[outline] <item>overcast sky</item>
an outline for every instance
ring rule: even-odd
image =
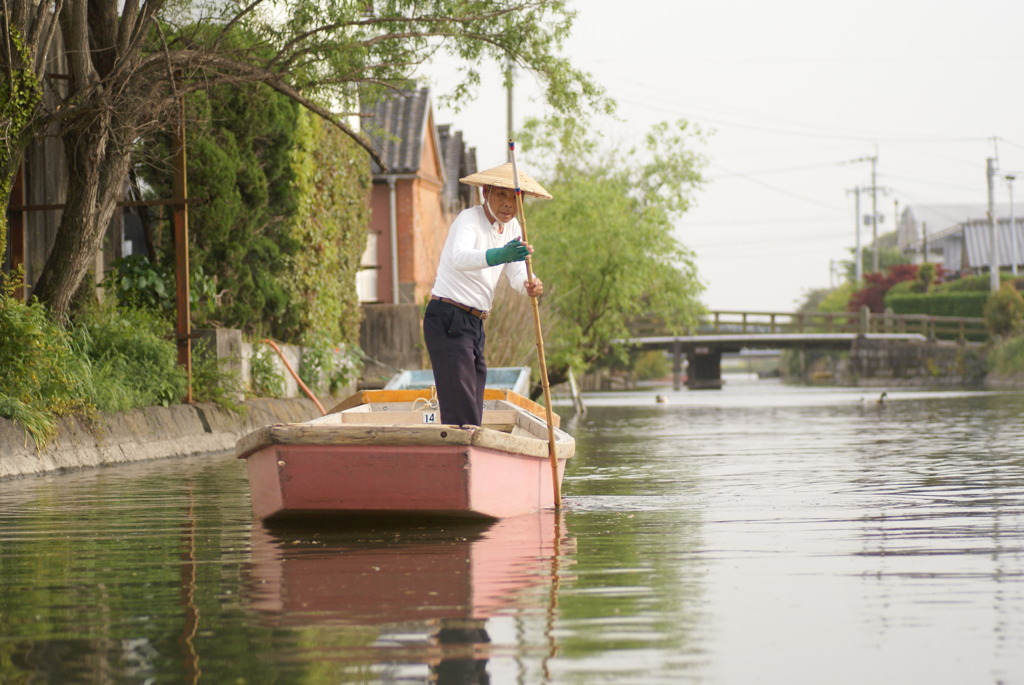
[[[819,0],[575,0],[578,17],[564,54],[595,78],[618,103],[621,122],[598,121],[595,128],[610,146],[632,141],[656,123],[684,118],[713,133],[702,151],[708,158],[708,184],[699,194],[696,207],[677,222],[677,237],[696,253],[699,273],[707,286],[704,302],[716,310],[792,311],[808,289],[831,286],[831,263],[848,258],[855,243],[854,187],[871,185],[871,163],[850,161],[877,155],[877,184],[891,190],[878,196],[879,233],[892,232],[896,206],[941,203],[986,203],[986,157],[997,157],[1001,171],[1024,171],[1024,3],[1017,0],[869,0],[853,4]],[[438,120],[463,131],[467,144],[475,147],[481,169],[505,162],[505,96],[497,66],[474,102],[456,114],[435,103]],[[514,122],[545,113],[531,75],[520,74],[515,91]],[[435,95],[447,89],[445,68],[433,73]],[[996,202],[1008,201],[1007,182],[997,184]],[[1024,197],[1024,177],[1015,189],[1015,205]],[[535,264],[541,278],[545,256],[537,254]],[[862,197],[862,213],[870,213],[870,197]],[[870,227],[862,227],[862,242],[870,241]]]

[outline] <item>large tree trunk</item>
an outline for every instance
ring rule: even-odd
[[[131,144],[138,132],[138,122],[146,115],[124,80],[109,78],[119,46],[116,40],[117,13],[103,13],[113,7],[82,0],[72,0],[59,18],[67,61],[67,82],[78,112],[62,121],[61,135],[65,150],[68,175],[65,205],[53,248],[35,285],[33,295],[48,306],[57,320],[67,317],[74,295],[93,263],[123,188],[129,164]],[[125,8],[137,9],[137,4],[129,2]],[[126,67],[131,55],[124,55]]]
[[[110,114],[102,111],[83,129],[76,126],[65,130],[63,134],[68,165],[69,181],[65,206],[53,249],[44,266],[32,294],[48,305],[56,318],[63,319],[68,313],[74,295],[93,264],[96,252],[101,249],[104,236],[122,194],[130,163],[130,147],[111,135]]]

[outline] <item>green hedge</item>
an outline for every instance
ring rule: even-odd
[[[355,141],[314,115],[303,111],[297,116],[295,142],[291,155],[294,193],[297,205],[296,213],[288,220],[290,237],[301,247],[289,255],[285,280],[292,315],[287,326],[280,325],[276,332],[282,339],[310,346],[335,346],[340,342],[358,346],[362,313],[355,285],[367,242],[370,218],[369,197],[372,180],[369,158]]]
[[[974,291],[982,291],[989,292],[991,288],[990,274],[978,274],[980,275],[967,276],[940,284],[935,287],[934,291],[939,292]],[[1005,272],[1000,272],[999,277],[1001,283],[1015,278],[1012,274]]]
[[[954,291],[924,294],[918,293],[893,293],[886,296],[884,302],[886,307],[892,309],[895,314],[922,314],[934,316],[967,317],[982,318],[985,304],[990,294],[990,291]]]
[[[190,187],[190,258],[193,293],[203,284],[209,296],[199,299],[207,308],[192,306],[193,325],[238,328],[254,339],[270,337],[296,344],[357,344],[361,314],[355,284],[368,235],[371,176],[369,157],[353,140],[263,84],[225,86],[188,96],[189,113],[196,119],[189,142],[188,172]],[[169,179],[164,162],[170,153],[163,136],[156,137],[138,171],[157,197],[170,197]],[[163,263],[153,268],[159,273],[173,274],[172,224],[165,222],[158,224],[157,248]],[[134,279],[129,285],[137,288],[146,284]]]

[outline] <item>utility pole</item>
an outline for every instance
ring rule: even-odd
[[[873,259],[873,272],[877,273],[880,269],[880,261],[877,226],[878,222],[877,205],[877,189],[876,179],[877,153],[869,159],[871,159],[871,169],[872,217],[871,215],[872,229]]]
[[[859,284],[862,279],[862,262],[863,262],[860,230],[861,222],[861,214],[860,199],[861,187],[856,187],[851,191],[855,196],[855,268],[854,272],[855,276],[854,281]]]
[[[894,228],[897,238],[897,245],[899,245],[900,216],[899,213],[899,200],[894,197],[894,205],[893,224]],[[923,261],[927,261],[926,257]]]
[[[1015,221],[1015,212],[1013,196],[1013,182],[1016,177],[1014,174],[1007,174],[1005,178],[1008,184],[1010,207],[1010,215],[1011,256],[1010,260],[1011,264],[1012,273],[1015,278],[1018,274],[1018,239]]]
[[[927,222],[922,220],[922,236],[923,252],[926,263],[928,260],[928,241]]]
[[[994,179],[996,171],[996,159],[989,157],[987,161],[988,219],[989,224],[990,252],[990,290],[994,293],[999,287],[999,264],[998,245],[994,204]]]
[[[872,207],[870,222],[872,227],[873,271],[877,273],[880,269],[880,259],[878,241],[877,228],[879,217],[877,210],[877,195],[879,190],[885,193],[890,189],[877,186],[877,162],[878,158],[877,153],[873,156],[854,159],[843,163],[871,162],[872,167],[871,174],[871,186],[855,188],[852,192],[856,193],[857,203],[857,234],[856,277],[859,283],[862,273],[862,260],[860,242],[860,223],[862,219],[860,208],[860,191],[871,191]]]

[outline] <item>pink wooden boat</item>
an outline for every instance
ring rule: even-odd
[[[487,389],[482,427],[442,425],[430,390],[386,390],[358,392],[324,416],[303,423],[266,426],[241,438],[236,445],[237,457],[246,459],[254,514],[263,520],[326,514],[361,516],[403,515],[498,519],[554,507],[554,499],[545,408],[508,390]],[[554,414],[558,480],[562,479],[566,460],[574,455],[575,439],[557,427],[557,418]]]

